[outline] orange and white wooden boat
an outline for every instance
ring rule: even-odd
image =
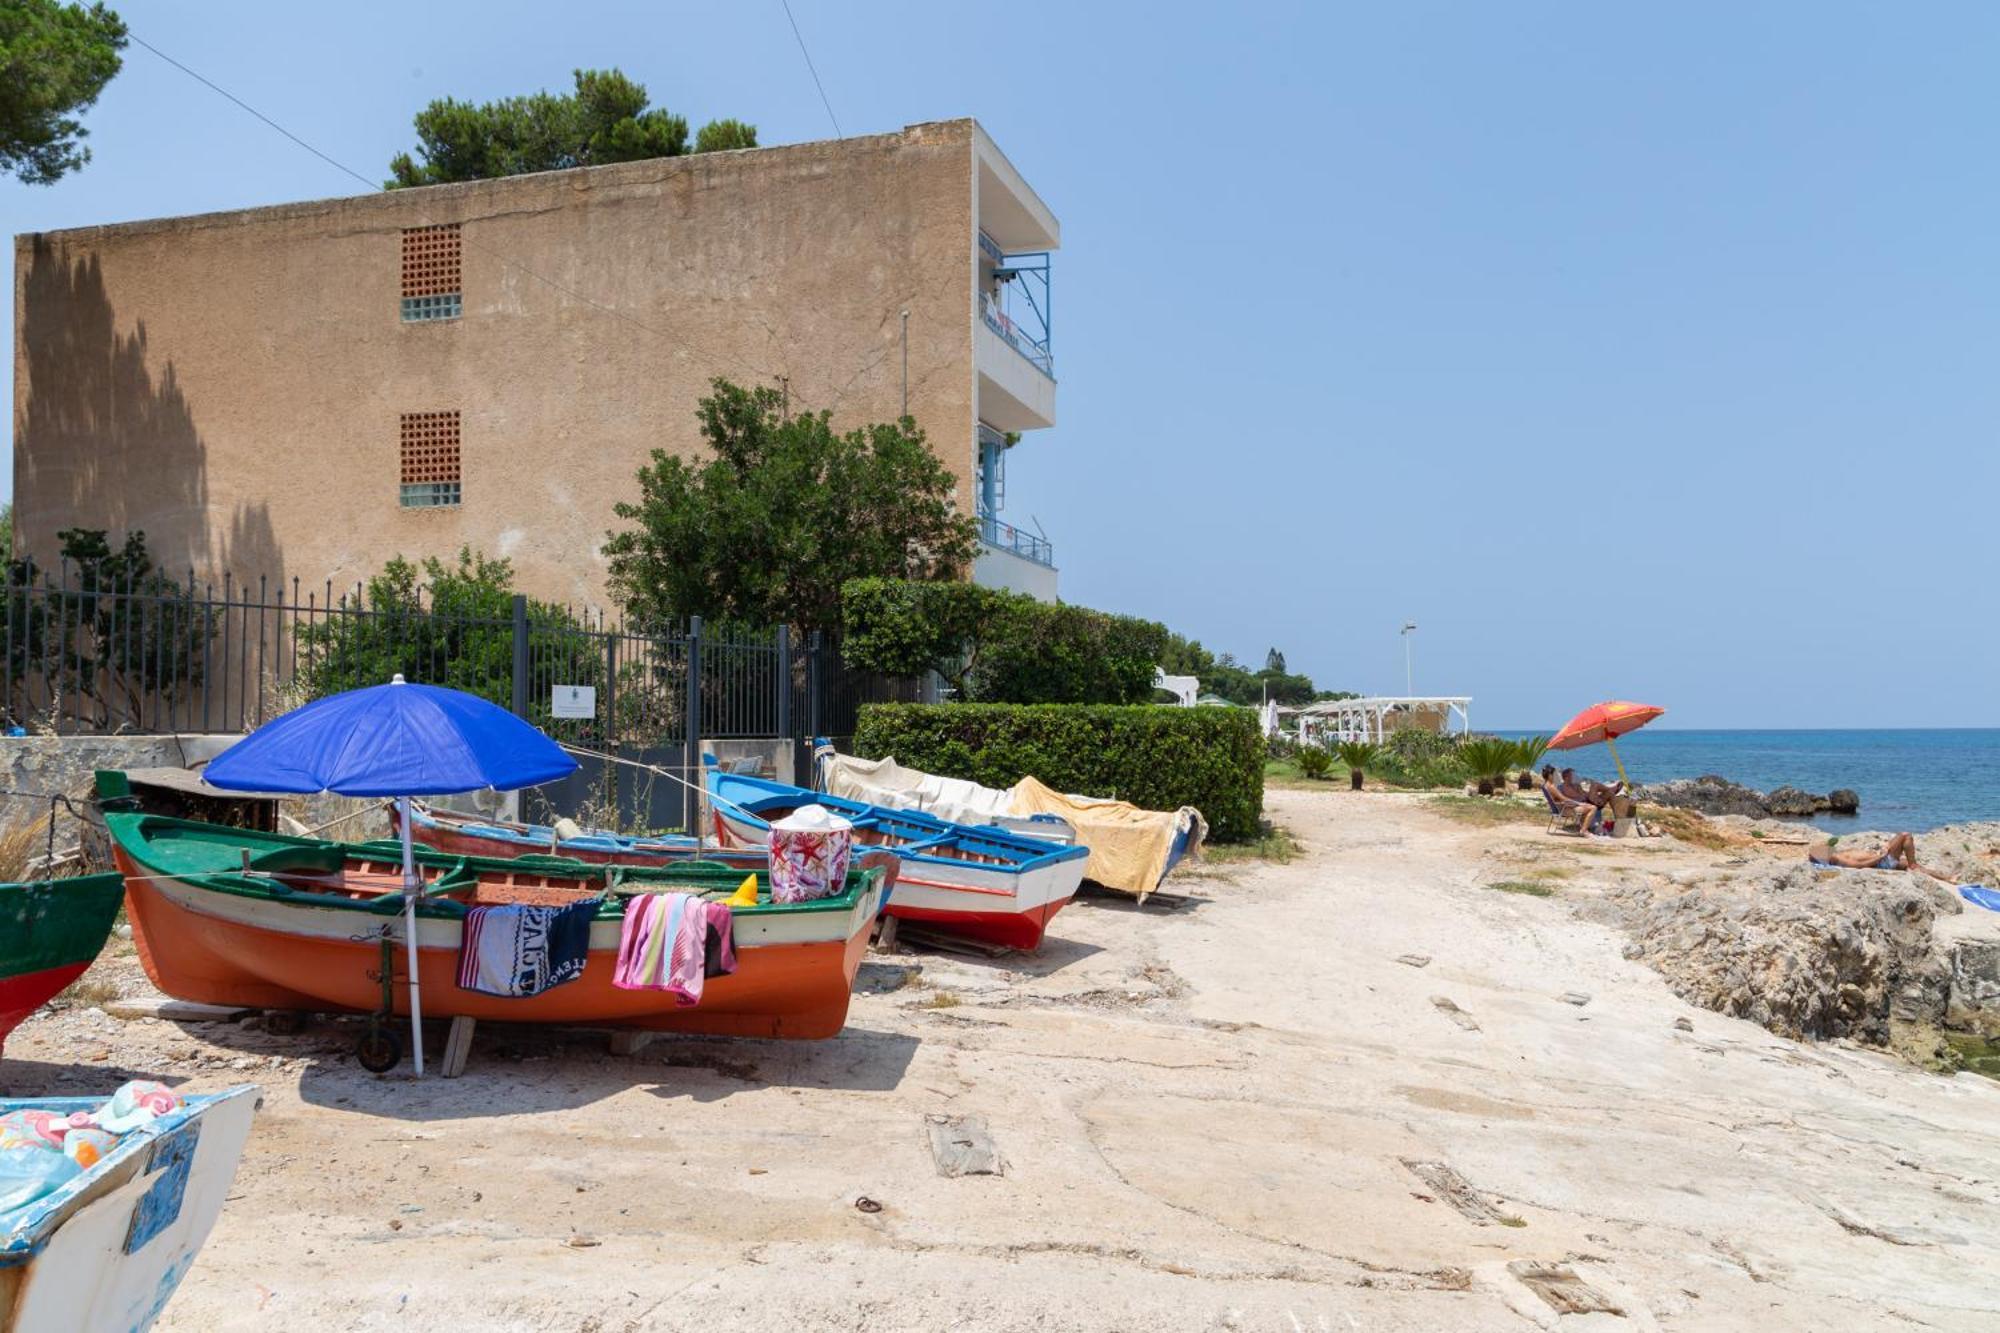
[[[732,909],[737,971],[708,979],[699,1006],[683,1008],[666,992],[619,989],[612,984],[626,899],[636,893],[678,891],[725,899],[743,882],[744,870],[700,863],[668,868],[593,866],[557,858],[490,859],[420,850],[416,869],[426,884],[415,911],[424,1015],[545,1024],[624,1027],[752,1037],[826,1038],[839,1032],[889,872],[879,868],[855,868],[838,895],[807,903],[772,903],[766,874],[758,872],[758,905]],[[108,809],[105,815],[142,965],[153,983],[170,996],[206,1003],[313,1012],[407,1013],[407,986],[384,984],[384,957],[405,966],[401,849],[390,843],[341,844]],[[582,977],[530,997],[505,998],[462,989],[457,984],[462,922],[471,906],[513,903],[557,905],[601,896]]]
[[[891,851],[899,863],[894,890],[885,908],[885,914],[1013,949],[1038,949],[1050,920],[1074,897],[1085,871],[1089,849],[991,826],[960,826],[917,811],[891,810],[749,776],[720,771],[709,758],[705,777],[718,839],[727,846],[753,850],[767,847],[771,823],[811,803],[822,805],[850,822],[858,849]]]

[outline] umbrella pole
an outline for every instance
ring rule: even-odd
[[[1617,751],[1614,738],[1606,737],[1606,746],[1610,752],[1619,775],[1620,780],[1624,785],[1625,789],[1629,794],[1631,787]]]
[[[421,1024],[420,982],[418,956],[416,902],[419,885],[414,859],[410,799],[406,796],[397,798],[402,848],[412,1041],[415,1075],[421,1079],[424,1072],[424,1057]]]

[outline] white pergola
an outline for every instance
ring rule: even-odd
[[[1469,696],[1392,697],[1380,696],[1313,703],[1297,711],[1300,742],[1335,743],[1345,741],[1382,742],[1394,728],[1389,719],[1408,713],[1433,714],[1443,717],[1446,730],[1454,714],[1459,721],[1461,734],[1470,733]]]

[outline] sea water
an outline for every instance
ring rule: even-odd
[[[1862,798],[1858,817],[1817,815],[1810,822],[1833,831],[1864,829],[1925,831],[1945,824],[1972,821],[2000,821],[2000,729],[1814,730],[1682,730],[1653,726],[1619,739],[1618,752],[1632,781],[1642,783],[1714,774],[1765,792],[1785,784],[1820,795],[1837,788],[1851,788]],[[1605,781],[1617,775],[1609,752],[1601,745],[1547,756],[1545,760]]]

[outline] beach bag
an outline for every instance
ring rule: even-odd
[[[772,824],[769,839],[771,893],[774,903],[794,903],[811,901],[840,893],[843,886],[852,850],[853,827],[850,822],[822,806],[813,803]]]

